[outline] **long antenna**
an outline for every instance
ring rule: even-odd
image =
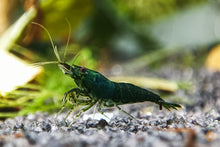
[[[66,17],[66,21],[68,25],[69,29],[67,42],[65,48],[64,53],[63,57],[64,55],[63,59],[65,63],[66,51],[69,44],[71,33],[71,25],[68,19]]]
[[[54,45],[52,38],[48,30],[42,25],[38,23],[34,22],[31,23],[37,25],[40,27],[45,30],[49,38],[52,45],[52,47],[56,56],[58,60],[58,62],[62,62],[58,53],[57,47]]]

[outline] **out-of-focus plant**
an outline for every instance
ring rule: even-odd
[[[65,76],[62,72],[57,66],[57,64],[52,64],[48,65],[44,65],[44,71],[28,84],[19,87],[15,90],[11,92],[4,96],[0,96],[0,118],[13,117],[19,115],[24,115],[29,113],[33,113],[39,111],[53,112],[56,110],[61,108],[62,102],[61,100],[63,95],[67,90],[72,88],[76,86],[73,80]],[[77,51],[79,56],[75,61],[74,64],[78,64],[94,69],[97,67],[97,63],[92,54],[90,48],[83,48]],[[70,59],[69,63],[73,62]],[[74,44],[69,46],[75,46]],[[71,56],[74,58],[74,55]]]
[[[25,85],[18,86],[17,89],[4,95],[0,95],[0,118],[11,117],[19,115],[24,115],[28,113],[33,113],[37,111],[53,111],[61,107],[61,99],[64,93],[65,92],[75,86],[74,81],[64,76],[57,66],[58,65],[52,64],[54,65],[45,65],[42,73],[29,83]],[[73,0],[58,0],[56,1],[46,0],[44,1],[38,1],[37,5],[38,11],[37,19],[33,20],[41,23],[48,29],[51,34],[55,44],[58,45],[58,49],[61,53],[60,54],[61,58],[63,58],[63,48],[61,46],[66,44],[66,38],[69,29],[68,24],[65,20],[66,18],[70,22],[72,33],[76,28],[88,14],[92,8],[92,1],[90,0],[81,1]],[[38,27],[36,31],[30,31],[31,26],[37,28],[33,24],[28,27],[26,31],[33,35],[37,34],[36,39],[29,39],[33,37],[27,35],[23,41],[23,45],[26,44],[26,47],[16,46],[13,50],[17,55],[17,53],[23,58],[27,55],[27,59],[33,62],[44,62],[54,60],[55,55],[54,54],[48,37],[45,32]],[[76,54],[79,55],[74,64],[78,64],[86,66],[90,68],[95,69],[97,65],[97,61],[93,58],[91,50],[89,47],[80,49],[79,45],[75,44],[70,44],[67,49],[72,51],[67,51],[66,60],[73,59]],[[27,53],[27,48],[32,48],[32,52],[30,57]],[[19,34],[19,38],[25,34]],[[41,31],[42,33],[38,33]]]

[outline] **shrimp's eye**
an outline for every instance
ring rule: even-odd
[[[81,67],[80,70],[80,71],[84,73],[88,70],[84,67]]]

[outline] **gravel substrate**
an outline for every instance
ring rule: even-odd
[[[42,113],[30,114],[26,116],[17,117],[13,119],[8,119],[4,121],[0,121],[0,146],[9,147],[24,147],[28,146],[37,147],[67,147],[72,146],[76,147],[95,146],[105,147],[112,146],[132,147],[137,146],[147,146],[151,147],[164,146],[162,147],[171,146],[188,146],[197,146],[201,147],[206,146],[219,146],[220,142],[220,90],[220,73],[211,73],[205,72],[206,74],[197,75],[201,80],[196,83],[196,88],[193,93],[177,93],[175,94],[187,97],[193,96],[194,104],[192,105],[186,105],[183,109],[176,111],[158,110],[158,106],[154,107],[155,109],[151,111],[141,113],[144,108],[151,103],[146,103],[123,106],[122,108],[135,116],[136,120],[132,120],[127,116],[115,109],[110,109],[113,116],[110,121],[103,119],[98,120],[89,118],[87,119],[83,119],[83,115],[80,117],[69,127],[72,118],[70,116],[65,122],[63,119],[66,115],[61,113],[56,121],[55,115],[50,115],[46,113]],[[92,110],[84,114],[84,115],[92,113]]]
[[[124,146],[128,147],[141,146],[196,146],[219,146],[220,140],[220,124],[219,126],[220,115],[214,109],[207,113],[191,112],[187,113],[183,110],[177,111],[179,112],[170,113],[166,111],[161,112],[159,111],[155,112],[154,115],[148,115],[142,118],[138,118],[137,120],[132,120],[127,117],[122,118],[120,117],[115,117],[110,121],[108,122],[103,119],[97,120],[90,119],[86,120],[79,119],[68,128],[69,121],[65,122],[61,119],[55,120],[55,115],[49,115],[45,113],[37,113],[34,115],[31,114],[25,117],[17,117],[14,119],[8,119],[0,123],[0,146],[10,147],[39,146],[55,147],[78,146]],[[65,117],[61,113],[60,118]]]

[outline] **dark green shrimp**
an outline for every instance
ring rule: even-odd
[[[119,83],[111,81],[98,72],[93,70],[87,69],[87,68],[75,65],[71,66],[65,63],[59,63],[58,65],[65,75],[67,75],[74,79],[76,84],[77,84],[78,88],[71,89],[70,91],[66,92],[63,98],[64,102],[66,99],[67,95],[72,95],[74,92],[78,97],[79,95],[86,96],[87,96],[89,100],[86,100],[91,102],[88,107],[92,106],[97,103],[99,104],[99,108],[98,109],[101,114],[103,114],[103,112],[101,112],[101,106],[110,107],[114,107],[115,105],[118,109],[122,110],[119,106],[119,105],[135,103],[150,101],[155,103],[159,105],[161,111],[163,106],[165,108],[168,110],[181,108],[181,105],[173,103],[166,102],[158,95],[152,92],[134,85],[129,83]],[[133,117],[124,111],[122,112],[124,112],[133,118]]]
[[[116,107],[131,117],[135,118],[120,108],[119,105],[135,103],[150,101],[155,103],[159,105],[161,111],[163,107],[168,110],[181,108],[181,105],[164,101],[160,96],[152,92],[134,85],[129,83],[119,83],[111,81],[104,76],[100,73],[96,71],[80,66],[75,65],[71,66],[60,59],[57,49],[54,45],[51,37],[48,31],[42,25],[35,23],[45,29],[48,34],[50,39],[56,56],[58,60],[58,66],[64,74],[69,76],[73,78],[78,87],[70,90],[65,93],[63,97],[63,106],[61,110],[60,110],[58,114],[62,111],[68,99],[70,101],[74,104],[71,109],[67,115],[65,119],[67,118],[74,108],[75,106],[80,105],[86,106],[80,110],[76,115],[73,121],[74,122],[76,118],[96,104],[98,104],[98,111],[104,115],[104,114],[101,110],[102,107]],[[87,99],[79,97],[81,96],[87,97],[85,98]]]

